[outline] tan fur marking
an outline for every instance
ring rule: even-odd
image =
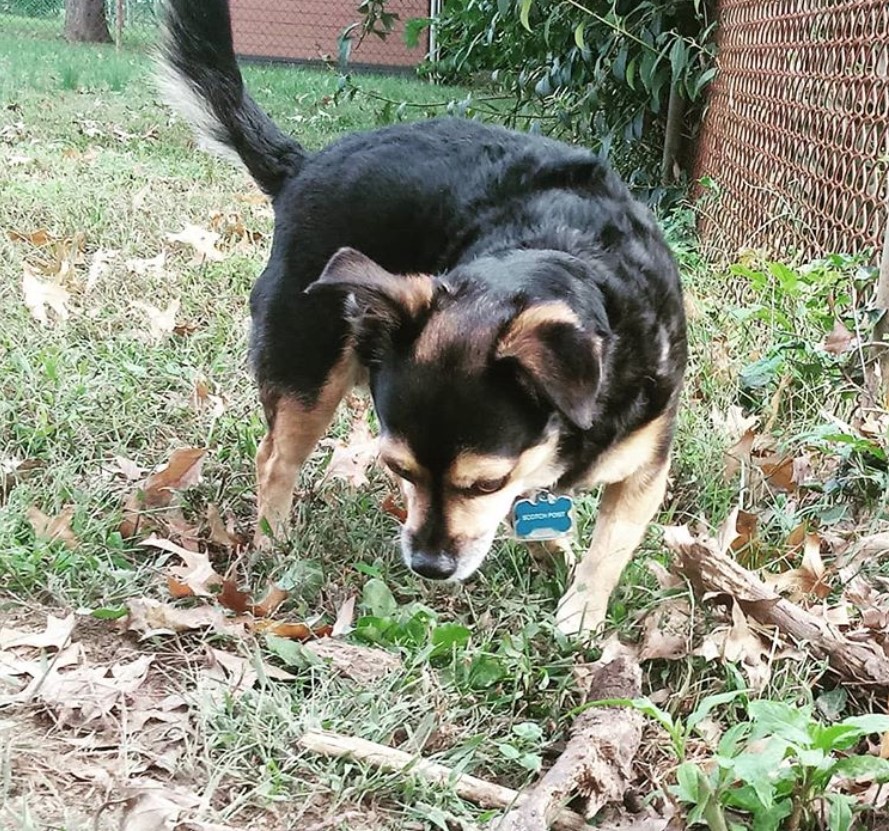
[[[502,490],[489,495],[470,496],[454,493],[447,496],[444,508],[449,535],[456,540],[473,540],[491,532],[505,516],[515,498],[530,489],[552,485],[559,473],[553,467],[558,446],[558,435],[554,433],[546,441],[527,450],[519,457],[512,469],[509,482]],[[487,474],[465,481],[466,487],[482,478],[498,478]],[[475,460],[486,459],[490,461],[499,457],[476,455]],[[470,473],[470,469],[461,465],[461,473]],[[458,457],[457,464],[465,457]],[[453,472],[450,478],[454,483]]]
[[[464,357],[464,368],[469,369],[486,367],[493,345],[494,331],[487,327],[479,328],[478,321],[468,316],[466,307],[456,306],[436,313],[426,324],[414,345],[414,358],[421,363],[429,363],[437,360],[444,350],[453,344],[459,343],[463,349]]]
[[[380,458],[382,462],[391,461],[407,471],[418,476],[424,476],[425,472],[414,456],[408,444],[400,439],[383,434],[380,441]]]
[[[393,278],[398,281],[398,286],[393,293],[394,299],[412,316],[417,316],[431,305],[435,291],[435,285],[432,277],[425,274],[411,274]]]
[[[656,466],[638,469],[624,480],[606,485],[603,493],[595,528],[589,549],[576,569],[572,583],[561,602],[557,614],[557,625],[566,634],[592,633],[603,622],[606,616],[609,599],[633,553],[641,541],[663,498],[666,489],[668,460]]]
[[[671,429],[673,418],[672,413],[665,413],[646,425],[632,433],[600,456],[595,465],[585,479],[584,484],[588,486],[618,482],[625,479],[641,468],[654,464],[657,455],[664,442],[664,436]]]
[[[517,357],[523,360],[534,361],[539,353],[537,331],[541,326],[552,324],[566,324],[580,328],[580,321],[576,315],[564,301],[554,301],[534,305],[517,315],[499,344],[497,350],[497,357]],[[537,367],[540,371],[544,371],[546,367]]]
[[[448,478],[452,486],[458,488],[466,488],[481,480],[496,480],[508,475],[516,468],[519,459],[501,456],[482,454],[464,450],[455,460],[450,469]]]
[[[257,451],[256,462],[258,489],[258,522],[255,537],[256,545],[266,544],[268,540],[262,528],[262,519],[266,520],[274,535],[287,532],[294,488],[301,466],[326,431],[342,398],[355,383],[360,373],[351,351],[347,351],[334,368],[314,405],[309,407],[293,397],[282,396],[269,404],[267,415],[270,426]]]

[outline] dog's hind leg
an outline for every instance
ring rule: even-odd
[[[288,529],[294,488],[302,465],[326,431],[333,418],[339,403],[358,380],[359,373],[351,350],[347,350],[330,372],[324,385],[309,402],[294,394],[267,387],[260,390],[269,430],[259,445],[256,457],[256,466],[258,489],[258,516],[254,543],[258,546],[268,545],[271,537],[285,534]]]
[[[565,633],[583,635],[591,633],[605,620],[609,599],[634,551],[641,541],[665,494],[669,461],[664,460],[642,467],[623,480],[606,486],[603,493],[593,537],[589,549],[577,567],[572,583],[559,605],[556,618],[558,627]]]

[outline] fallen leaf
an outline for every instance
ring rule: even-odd
[[[123,509],[124,519],[120,527],[121,534],[125,537],[133,537],[138,531],[140,526],[152,521],[145,513],[170,507],[175,490],[181,490],[194,485],[200,481],[201,469],[206,452],[206,448],[180,448],[173,452],[168,463],[145,480],[128,496]]]
[[[131,481],[135,481],[141,479],[145,473],[145,469],[125,457],[119,455],[114,457],[114,462],[118,471],[127,479]]]
[[[252,597],[249,591],[246,592],[239,589],[234,581],[229,579],[224,579],[222,583],[222,590],[216,597],[217,601],[223,606],[233,611],[239,615],[246,614],[249,610],[253,608]]]
[[[134,194],[131,200],[131,206],[134,211],[140,211],[151,188],[150,184],[146,184]]]
[[[148,327],[148,337],[151,343],[159,343],[172,333],[175,327],[176,317],[180,307],[179,299],[174,299],[167,305],[166,309],[162,310],[148,303],[141,301],[131,301],[131,306],[144,313],[147,319]]]
[[[120,253],[116,250],[108,249],[99,249],[94,253],[88,270],[87,277],[84,287],[84,294],[91,292],[102,278],[109,270],[111,261]]]
[[[736,520],[736,533],[730,545],[733,551],[738,552],[746,548],[755,539],[758,523],[758,518],[756,514],[741,510],[738,510]]]
[[[26,632],[15,630],[11,628],[0,627],[0,649],[6,649],[22,646],[37,648],[53,648],[60,650],[68,643],[75,626],[75,617],[73,613],[65,618],[59,618],[48,614],[46,628],[41,632]]]
[[[322,640],[311,640],[302,647],[328,662],[337,674],[363,684],[368,684],[402,668],[402,662],[399,656],[381,649],[353,644],[340,640],[326,639]]]
[[[71,296],[69,292],[60,284],[39,278],[28,263],[23,263],[24,272],[21,284],[25,304],[35,319],[43,325],[50,326],[50,320],[47,311],[52,311],[57,322],[67,320],[70,314],[67,304]]]
[[[74,506],[67,506],[55,518],[50,518],[35,506],[30,506],[26,513],[29,521],[37,537],[51,542],[60,540],[68,549],[75,549],[80,543],[70,525],[74,512]]]
[[[645,617],[638,659],[640,661],[657,659],[666,660],[676,660],[688,657],[690,650],[690,613],[688,601],[681,597],[661,604]]]
[[[150,258],[130,258],[125,261],[125,267],[130,271],[138,276],[162,276],[165,271],[165,264],[166,256],[165,252],[161,252],[154,257]]]
[[[407,511],[397,503],[392,494],[387,494],[381,506],[382,511],[395,518],[398,522],[403,524],[407,518]]]
[[[47,245],[54,239],[46,228],[41,228],[27,233],[12,229],[7,231],[7,237],[11,242],[28,243],[37,247],[42,247]]]
[[[741,468],[742,464],[748,463],[750,459],[755,437],[754,429],[748,429],[743,434],[729,449],[725,451],[724,470],[723,472],[725,480],[729,480],[733,478]]]
[[[57,719],[67,723],[75,715],[81,724],[86,724],[98,718],[105,718],[117,707],[124,703],[125,697],[132,694],[144,683],[154,655],[143,655],[126,664],[117,664],[110,666],[95,666],[84,664],[72,670],[61,672],[54,669],[44,678],[34,697],[43,704],[56,712]]]
[[[227,619],[222,610],[216,607],[204,606],[183,609],[148,598],[134,598],[127,601],[128,614],[121,622],[122,631],[130,631],[138,633],[141,639],[157,635],[172,634],[198,629],[210,629],[220,634],[237,635],[243,634],[243,624]]]
[[[839,355],[851,350],[854,346],[853,342],[855,339],[854,335],[845,327],[841,320],[837,319],[831,332],[826,335],[823,345],[824,349],[829,353],[835,355]]]
[[[351,631],[356,601],[356,595],[353,594],[345,600],[339,609],[331,631],[331,637],[335,638],[341,637]]]
[[[296,676],[286,671],[262,661],[257,666],[255,657],[250,659],[211,647],[207,647],[207,653],[211,663],[211,669],[215,665],[222,668],[225,674],[221,679],[217,676],[217,680],[225,681],[233,692],[239,692],[253,687],[261,674],[274,680],[289,681],[296,680]]]
[[[135,784],[129,785],[124,792],[126,800],[118,831],[173,831],[183,811],[198,808],[201,804],[200,798],[182,788],[172,787],[153,780],[140,780]]]
[[[30,478],[45,466],[41,460],[31,459],[20,460],[16,459],[0,459],[0,505],[4,502],[10,491],[19,484]]]
[[[344,440],[332,439],[324,440],[321,444],[333,449],[329,462],[321,480],[322,484],[334,479],[342,480],[355,489],[359,489],[368,483],[366,472],[378,455],[378,439],[373,436],[366,418],[366,407],[359,407],[353,419],[349,436]]]
[[[207,507],[206,517],[209,530],[209,537],[210,541],[217,545],[229,548],[235,547],[244,544],[244,540],[224,523],[217,507],[214,503],[209,503]]]
[[[280,606],[288,597],[290,594],[275,583],[270,583],[266,594],[263,599],[253,606],[251,610],[252,614],[256,617],[267,617],[276,611]]]
[[[253,627],[257,633],[270,634],[280,637],[298,641],[306,641],[316,638],[328,638],[332,631],[332,627],[328,625],[319,626],[314,629],[310,628],[307,624],[284,621],[257,620]]]
[[[188,225],[179,233],[166,233],[166,240],[189,246],[195,250],[194,263],[200,264],[206,261],[222,261],[226,256],[215,247],[220,238],[219,234],[196,225]]]
[[[223,584],[223,578],[215,571],[206,554],[189,550],[167,539],[160,538],[153,534],[139,544],[160,549],[176,555],[182,559],[184,564],[169,567],[168,571],[178,586],[187,588],[192,595],[211,597],[215,595],[214,587],[218,586]],[[189,595],[173,591],[175,596],[180,597]]]

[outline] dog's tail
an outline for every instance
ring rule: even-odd
[[[168,0],[165,4],[165,29],[161,50],[160,83],[166,101],[195,128],[202,146],[220,154],[240,159],[261,188],[273,198],[279,192],[286,178],[298,172],[306,157],[306,152],[298,142],[283,133],[246,92],[234,53],[228,0]]]

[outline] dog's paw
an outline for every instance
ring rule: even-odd
[[[584,639],[589,639],[605,620],[607,609],[607,597],[604,602],[594,594],[588,591],[581,585],[574,583],[570,587],[560,602],[556,615],[556,625],[563,634]]]
[[[558,561],[562,563],[570,576],[573,572],[577,564],[577,558],[570,541],[565,539],[557,539],[541,541],[531,541],[526,544],[533,560],[538,567],[545,572],[553,572]]]

